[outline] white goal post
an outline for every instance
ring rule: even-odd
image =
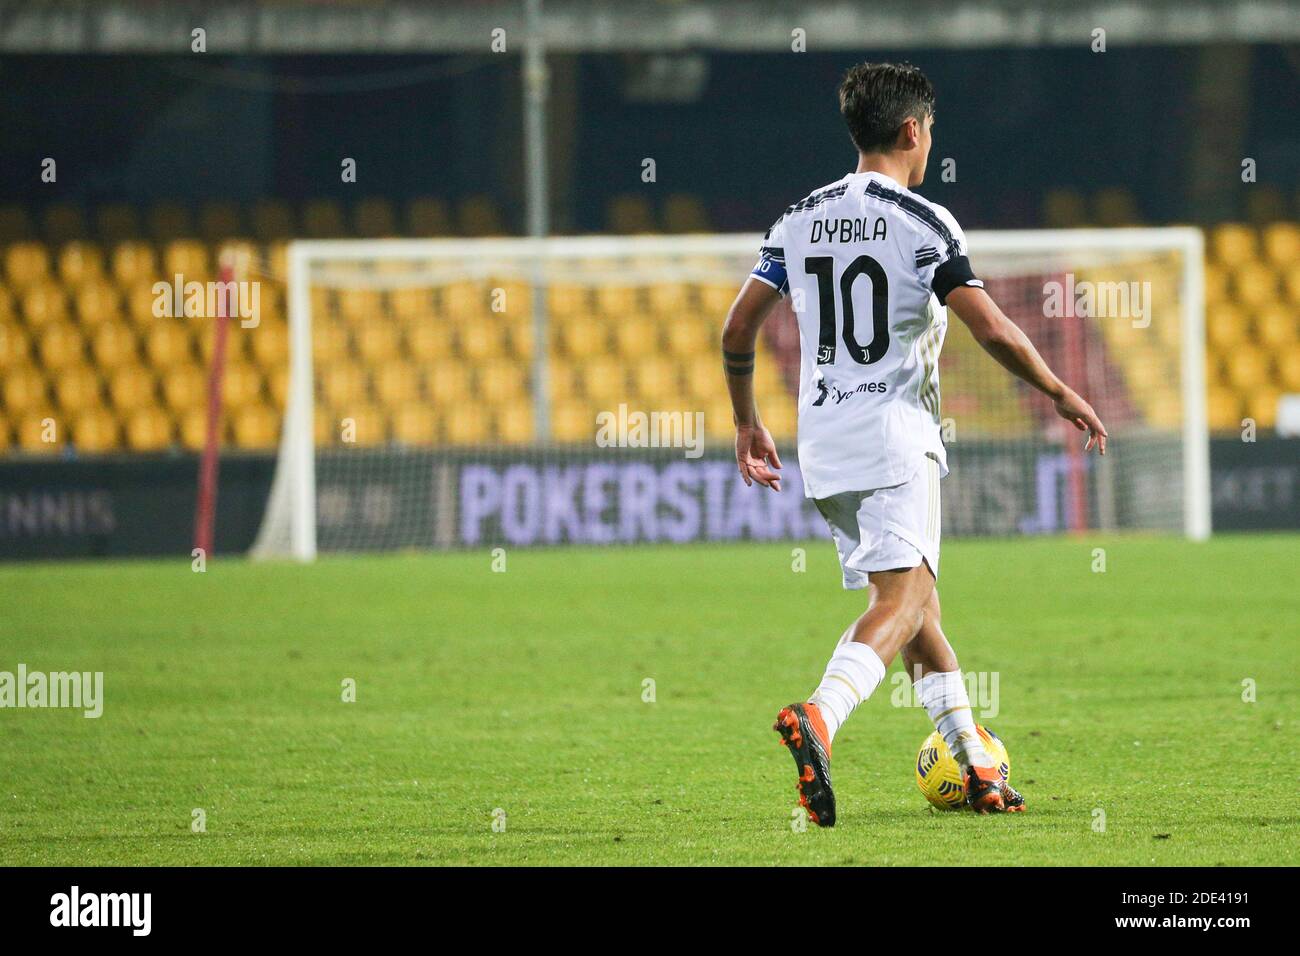
[[[494,544],[713,540],[764,535],[752,518],[718,517],[737,508],[701,489],[698,504],[681,505],[677,486],[635,520],[614,513],[642,500],[618,496],[623,471],[601,477],[595,500],[553,504],[548,496],[596,457],[626,457],[627,449],[597,448],[595,409],[701,409],[711,453],[725,458],[730,420],[716,342],[728,300],[753,266],[761,236],[732,234],[661,237],[294,241],[287,252],[288,392],[273,487],[252,555],[312,561],[320,550],[465,547]],[[1092,401],[1113,435],[1106,460],[1084,459],[1063,429],[1007,374],[974,350],[964,329],[950,328],[941,363],[942,417],[954,473],[945,484],[945,533],[992,535],[1137,528],[1180,532],[1197,541],[1210,535],[1210,487],[1205,375],[1203,235],[1197,228],[1171,228],[969,232],[972,264],[1002,308],[1026,329],[1061,375]],[[760,408],[783,449],[792,450],[798,339],[788,309],[760,343]],[[368,424],[361,441],[333,433],[354,406]],[[652,456],[632,477],[644,483],[668,466]],[[1017,509],[1006,488],[1018,487],[1037,504]],[[322,511],[321,467],[329,471],[329,507]],[[786,533],[813,532],[787,512]],[[709,513],[689,528],[680,511]],[[716,366],[712,386],[704,362]]]

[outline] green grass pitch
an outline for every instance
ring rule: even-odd
[[[861,609],[864,595],[842,592],[831,545],[808,543],[806,572],[793,572],[790,543],[509,552],[505,573],[492,572],[489,553],[328,558],[306,568],[217,559],[200,575],[187,561],[8,566],[0,571],[0,669],[104,671],[105,711],[97,721],[66,710],[0,709],[0,864],[1067,864],[1071,865],[1294,864],[1300,857],[1297,665],[1300,661],[1299,538],[1267,535],[1217,538],[1206,544],[1132,536],[948,542],[941,581],[945,627],[967,670],[998,672],[1001,712],[985,722],[1006,740],[1029,813],[996,819],[930,811],[913,783],[913,756],[930,727],[922,709],[892,705],[889,682],[850,719],[834,745],[839,824],[831,831],[793,828],[794,768],[770,727],[777,708],[812,691],[838,634]],[[357,701],[342,701],[342,683],[356,680]],[[1105,573],[1093,572],[1094,548],[1105,548]],[[192,832],[193,810],[206,814],[206,832]],[[642,701],[646,678],[655,681],[655,702]],[[1248,678],[1258,699],[1242,700]]]

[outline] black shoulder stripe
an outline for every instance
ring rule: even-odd
[[[867,183],[866,194],[897,206],[903,211],[935,232],[943,242],[949,258],[960,255],[960,247],[951,231],[935,212],[926,205],[915,198],[885,187],[873,180]]]

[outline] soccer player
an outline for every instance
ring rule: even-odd
[[[946,305],[997,362],[1044,394],[1060,416],[1087,434],[1085,448],[1105,453],[1107,432],[1092,408],[1052,372],[1023,332],[1000,311],[971,269],[964,233],[948,210],[909,191],[923,182],[931,145],[935,98],[931,82],[912,64],[863,63],[848,71],[839,89],[840,109],[858,153],[856,170],[790,206],[765,235],[758,262],[728,313],[721,342],[735,420],[737,462],[743,481],[781,491],[781,462],[755,403],[752,381],[756,340],[762,323],[782,296],[791,295],[800,333],[801,361],[798,403],[798,454],[805,489],[831,528],[847,589],[869,589],[869,608],[843,633],[811,698],[780,709],[775,727],[796,761],[800,801],[816,824],[829,828],[836,816],[830,769],[833,737],[853,711],[877,689],[894,657],[901,653],[921,702],[961,767],[968,805],[980,813],[1023,810],[1024,798],[1002,781],[977,733],[956,655],[941,629],[939,596],[940,480],[948,471],[940,433],[938,359],[947,328]]]

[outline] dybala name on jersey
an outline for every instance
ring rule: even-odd
[[[815,219],[811,221],[809,244],[831,242],[855,242],[886,239],[886,220],[882,217],[866,217],[861,218]]]

